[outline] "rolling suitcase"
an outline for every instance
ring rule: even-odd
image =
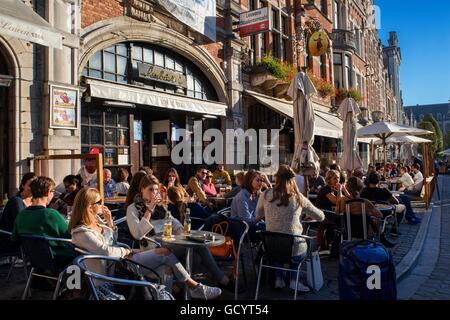
[[[364,200],[360,199],[346,201],[346,218],[345,225],[347,240],[341,244],[339,259],[339,273],[338,277],[339,291],[339,296],[341,300],[354,300],[358,299],[367,300],[396,300],[397,295],[395,266],[392,257],[390,253],[383,244],[377,241],[367,239],[367,219]],[[350,204],[354,202],[362,203],[362,217],[351,217],[350,210]],[[352,240],[352,237],[363,238],[363,240]],[[351,227],[354,226],[357,232],[352,232]]]
[[[341,300],[354,300],[358,299],[367,300],[396,300],[397,295],[395,266],[391,254],[381,243],[371,240],[355,240],[344,242],[341,247],[339,262],[339,273],[338,277],[339,291],[339,296]]]

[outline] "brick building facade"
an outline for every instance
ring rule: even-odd
[[[216,41],[211,40],[178,20],[162,6],[151,0],[49,0],[24,1],[37,18],[64,36],[62,50],[0,34],[0,120],[9,124],[0,130],[0,170],[0,194],[15,190],[23,173],[30,169],[29,157],[42,154],[47,155],[87,152],[92,147],[100,148],[105,158],[105,165],[115,171],[119,167],[126,167],[133,173],[142,165],[152,166],[160,177],[171,164],[170,151],[176,143],[171,138],[182,128],[192,132],[195,121],[202,121],[203,128],[234,129],[280,129],[280,162],[290,163],[293,151],[292,105],[287,96],[289,80],[275,78],[261,62],[264,57],[272,56],[291,66],[290,77],[299,69],[306,70],[317,79],[344,89],[356,88],[362,93],[363,121],[371,121],[372,112],[378,110],[385,113],[386,118],[398,121],[401,105],[398,77],[400,54],[396,37],[392,36],[387,47],[383,48],[376,31],[369,27],[371,0],[216,0]],[[313,98],[316,115],[316,138],[314,146],[324,161],[337,160],[341,150],[342,122],[335,113],[339,100],[329,94],[322,94]],[[78,92],[77,127],[62,127],[50,125],[50,88],[57,85]],[[241,38],[237,27],[240,13],[267,6],[271,20],[271,31]],[[66,174],[77,172],[81,162],[73,160],[57,160],[44,165],[42,173],[61,181]],[[323,56],[310,56],[307,43],[312,32],[323,30],[331,41],[330,49]],[[192,166],[179,166],[184,179],[192,172]],[[235,141],[227,142],[223,149],[234,147]],[[272,144],[269,140],[261,146],[269,150]],[[259,163],[249,164],[245,167],[261,167]],[[274,168],[267,166],[267,172],[273,172]],[[360,152],[367,148],[360,144]],[[242,169],[238,165],[228,169]]]

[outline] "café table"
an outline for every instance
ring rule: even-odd
[[[192,266],[193,252],[195,248],[219,246],[225,242],[225,238],[223,235],[209,231],[191,230],[190,235],[180,234],[172,235],[172,239],[164,239],[161,233],[155,235],[153,238],[162,244],[162,246],[170,248],[173,247],[182,247],[186,249],[186,269],[189,274],[193,273],[192,272]],[[187,236],[200,236],[205,235],[211,237],[212,240],[203,242],[191,240]],[[185,299],[188,300],[188,290],[185,290]]]
[[[113,197],[109,197],[104,199],[104,203],[107,204],[124,204],[126,201],[126,197],[124,196],[115,196]]]

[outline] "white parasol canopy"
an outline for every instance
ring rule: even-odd
[[[386,139],[390,137],[394,137],[412,135],[422,135],[434,133],[433,132],[426,130],[416,128],[397,124],[392,122],[379,121],[373,123],[358,130],[357,135],[359,137],[376,137],[382,140],[381,144],[383,145],[384,153],[384,161],[386,164]]]
[[[392,136],[386,139],[386,144],[410,144],[427,143],[432,142],[431,140],[422,138],[421,137],[413,136],[407,135],[409,136]],[[374,144],[380,145],[382,144],[382,140],[381,139],[374,141]]]

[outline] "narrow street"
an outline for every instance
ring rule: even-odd
[[[450,189],[449,185],[450,181],[450,176],[439,176],[439,186],[441,201],[435,203],[432,209],[432,215],[423,247],[416,265],[398,285],[398,299],[427,300],[446,300],[450,299],[450,275],[449,271],[450,261]],[[436,192],[433,199],[437,200],[437,194]]]

